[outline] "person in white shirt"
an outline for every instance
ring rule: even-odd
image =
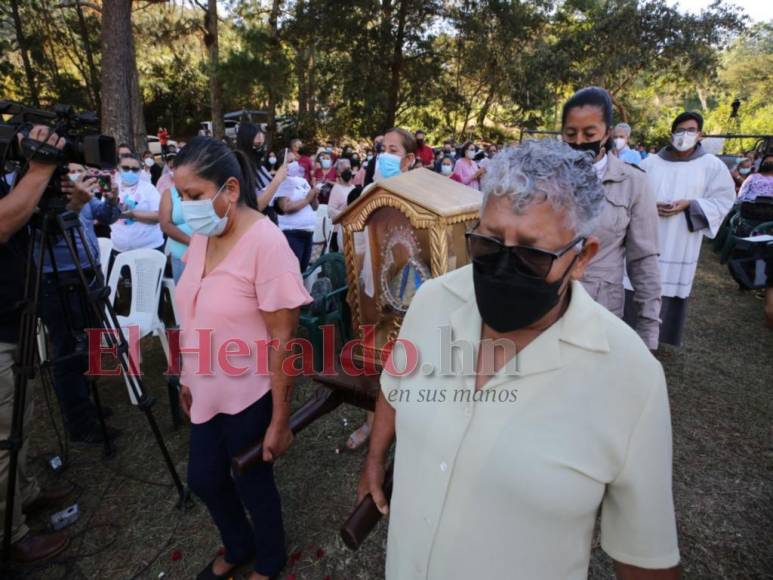
[[[350,160],[346,158],[341,158],[336,163],[337,180],[330,192],[330,196],[328,202],[328,215],[331,221],[335,221],[343,212],[346,209],[348,196],[354,187],[352,182],[354,178]],[[340,224],[334,227],[334,239],[331,243],[331,251],[339,251],[343,245],[343,231]]]
[[[671,145],[660,150],[657,155],[650,155],[640,164],[646,173],[657,202],[659,218],[660,265],[662,294],[660,342],[678,347],[682,346],[688,299],[691,293],[703,237],[714,238],[735,200],[734,182],[726,165],[717,157],[704,151],[701,145],[703,122],[702,116],[695,112],[683,112],[673,120]]]
[[[317,219],[316,210],[318,206],[318,190],[310,186],[304,175],[304,170],[297,161],[293,160],[287,167],[287,175],[278,187],[271,202],[278,208],[278,226],[285,235],[292,250],[298,259],[302,273],[310,262],[314,231],[316,227]]]
[[[390,512],[385,580],[465,580],[472,579],[575,580],[587,577],[596,515],[601,509],[601,547],[614,561],[618,580],[671,580],[679,577],[679,553],[672,493],[672,442],[668,397],[663,368],[631,328],[588,295],[579,280],[600,246],[592,234],[604,205],[604,190],[596,176],[590,156],[556,140],[538,140],[503,150],[489,164],[483,187],[480,223],[466,235],[471,264],[423,283],[411,302],[381,381],[369,452],[358,489],[360,499],[369,493],[382,513]],[[387,452],[395,436],[393,491],[389,507],[382,490]]]
[[[122,209],[121,218],[111,226],[111,238],[114,247],[114,251],[118,253],[136,249],[156,249],[163,251],[164,240],[162,231],[159,224],[159,215],[160,195],[157,189],[151,184],[140,179],[141,168],[139,160],[134,154],[121,156],[119,166],[119,201]]]

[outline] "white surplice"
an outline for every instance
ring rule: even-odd
[[[690,294],[699,256],[703,236],[714,239],[722,222],[734,203],[735,191],[733,180],[727,167],[717,156],[704,154],[687,161],[668,161],[657,155],[649,155],[641,164],[648,177],[657,202],[671,202],[679,200],[695,200],[709,225],[692,233],[688,227],[687,214],[683,213],[673,216],[659,218],[660,264],[662,295],[666,297],[688,298]]]

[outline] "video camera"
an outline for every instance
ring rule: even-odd
[[[94,112],[75,113],[72,107],[64,105],[56,105],[51,112],[8,101],[0,100],[0,166],[5,174],[16,173],[16,181],[25,170],[26,163],[31,159],[37,162],[58,165],[42,198],[47,206],[64,207],[60,182],[62,176],[67,174],[67,163],[75,163],[103,170],[113,170],[117,163],[116,146],[114,138],[98,133],[99,120]],[[43,124],[65,139],[65,147],[60,150],[53,146],[30,139],[29,134],[33,126]],[[0,187],[13,186],[0,178]],[[20,143],[16,135],[20,133],[25,136]],[[59,197],[60,203],[53,201]]]

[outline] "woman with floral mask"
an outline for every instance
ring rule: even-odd
[[[453,173],[457,178],[458,181],[476,190],[480,190],[480,185],[479,180],[485,172],[474,159],[476,154],[476,148],[473,142],[469,141],[462,146],[462,157],[456,161]]]
[[[204,501],[221,535],[226,551],[206,565],[198,576],[199,580],[234,577],[236,568],[255,560],[250,580],[258,580],[276,577],[287,561],[279,493],[273,479],[272,462],[287,451],[293,437],[288,424],[292,394],[291,378],[281,370],[298,322],[300,306],[312,301],[302,284],[298,263],[280,229],[258,211],[251,164],[244,155],[209,137],[196,137],[179,153],[175,174],[175,186],[182,196],[182,210],[192,234],[184,272],[176,291],[181,323],[180,346],[191,353],[205,339],[213,352],[222,353],[210,364],[194,354],[183,355],[181,381],[181,406],[191,420],[190,451],[188,478],[190,489]],[[243,474],[233,475],[230,469],[231,459],[246,447],[262,439],[264,443],[263,461]],[[235,343],[240,350],[239,358],[226,361]],[[260,345],[276,345],[261,354]],[[257,362],[267,357],[268,365]]]
[[[140,180],[141,165],[139,160],[134,154],[122,156],[119,160],[118,175],[113,178],[118,180],[119,188],[119,200],[122,211],[120,219],[111,226],[111,239],[116,253],[137,249],[156,249],[163,251],[164,238],[159,223],[159,215],[160,195],[157,189],[148,182]]]

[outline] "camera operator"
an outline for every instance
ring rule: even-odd
[[[0,440],[8,439],[11,427],[14,395],[13,362],[20,322],[19,302],[23,299],[28,238],[26,225],[36,208],[56,166],[37,162],[32,158],[27,172],[11,191],[0,199]],[[65,533],[31,534],[26,524],[25,515],[63,499],[72,490],[64,489],[41,490],[36,480],[28,470],[27,459],[32,411],[32,395],[27,393],[24,412],[23,440],[18,456],[16,489],[11,542],[13,550],[12,557],[17,563],[30,563],[54,557],[65,549],[68,539]],[[44,126],[34,126],[30,132],[29,139],[47,143],[60,149],[64,148],[64,140]],[[9,452],[0,450],[0,489],[4,499],[0,503],[0,522],[4,522],[6,506],[5,493],[9,469]],[[0,525],[0,536],[4,532]]]
[[[88,325],[88,312],[84,310],[83,294],[78,272],[63,236],[58,236],[53,247],[56,275],[48,252],[44,256],[42,289],[39,303],[41,316],[52,342],[55,359],[66,358],[53,364],[54,388],[63,412],[66,428],[72,442],[101,443],[104,437],[98,422],[97,411],[90,398],[89,384],[84,375],[88,367],[86,334],[84,330]],[[102,201],[93,197],[101,190],[97,178],[88,174],[83,166],[71,162],[68,176],[62,179],[61,189],[68,197],[67,210],[79,214],[86,242],[95,261],[99,261],[99,247],[94,228],[94,219],[105,225],[114,223],[120,214],[117,198],[117,184],[112,180],[112,191],[104,191]],[[96,277],[80,240],[76,234],[76,244],[80,266],[90,283],[96,283]],[[116,430],[107,428],[108,436],[117,435]],[[78,349],[82,350],[83,356],[70,356]],[[41,255],[38,248],[35,256]]]

